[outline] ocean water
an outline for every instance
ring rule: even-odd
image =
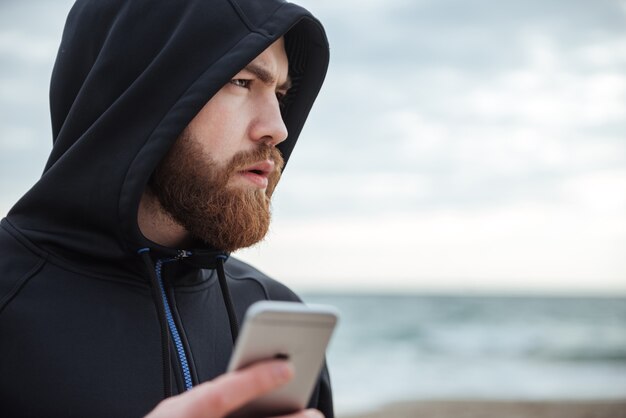
[[[626,399],[626,298],[538,297],[370,295],[304,294],[305,302],[335,305],[341,312],[340,323],[330,344],[328,357],[337,413],[352,413],[399,400],[454,398],[475,399]]]

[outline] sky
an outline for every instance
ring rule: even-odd
[[[332,49],[328,77],[274,197],[274,223],[265,241],[236,255],[298,290],[422,292],[516,292],[626,294],[626,0],[593,0],[467,1],[455,0],[306,0],[300,3],[324,22]],[[48,100],[48,84],[65,17],[73,2],[66,0],[0,1],[0,216],[39,178],[51,146]]]

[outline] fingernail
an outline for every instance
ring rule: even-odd
[[[273,366],[273,372],[277,379],[282,382],[290,379],[293,373],[292,368],[290,364],[286,362],[279,362]]]
[[[324,418],[320,411],[313,409],[308,409],[310,410],[306,410],[305,413],[308,418]]]

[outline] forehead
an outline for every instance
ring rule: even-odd
[[[259,66],[270,72],[279,84],[282,84],[286,82],[288,77],[288,58],[285,49],[284,38],[281,37],[262,52],[254,59],[249,63],[254,65]]]

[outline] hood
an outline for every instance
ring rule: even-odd
[[[78,0],[69,13],[51,80],[50,97],[53,140],[53,148],[41,178],[11,210],[6,218],[27,238],[49,253],[65,258],[89,260],[124,260],[134,256],[139,248],[158,246],[144,238],[137,225],[137,212],[140,199],[151,174],[180,133],[212,96],[240,70],[276,40],[284,35],[293,86],[286,99],[282,114],[290,136],[278,146],[287,162],[324,78],[328,63],[328,44],[323,27],[307,10],[281,0]]]

